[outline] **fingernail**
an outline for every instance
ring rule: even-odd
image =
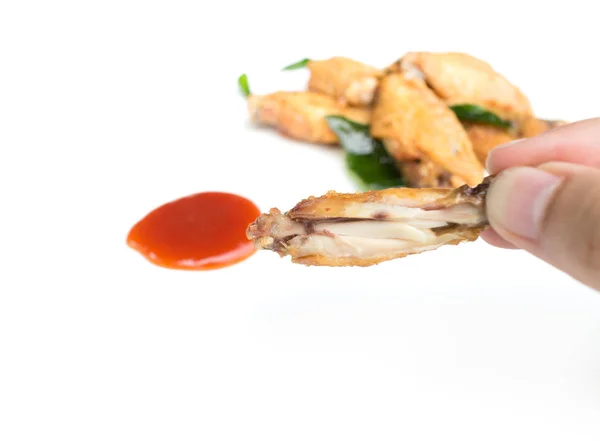
[[[486,202],[489,221],[492,226],[522,237],[533,240],[537,239],[540,231],[540,227],[549,203],[562,180],[560,177],[535,168],[525,167],[519,167],[502,172],[491,185]]]
[[[486,159],[486,169],[490,171],[491,159],[493,155],[496,150],[511,146],[524,140],[524,138],[520,138],[497,146],[490,150]]]

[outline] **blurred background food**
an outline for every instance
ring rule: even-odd
[[[565,122],[544,120],[536,116],[531,103],[523,92],[485,61],[464,53],[409,52],[384,68],[374,67],[349,58],[338,56],[322,60],[305,59],[287,66],[283,70],[309,69],[310,75],[305,91],[277,91],[264,95],[252,95],[246,76],[240,76],[240,86],[248,98],[248,108],[251,120],[258,125],[273,128],[286,137],[315,144],[340,146],[346,151],[346,164],[362,190],[404,186],[417,188],[430,187],[455,188],[463,184],[476,185],[484,178],[486,157],[495,146],[520,138],[535,136]]]

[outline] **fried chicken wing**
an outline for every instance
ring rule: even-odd
[[[300,202],[286,214],[275,208],[261,215],[248,227],[247,237],[253,241],[257,249],[275,251],[282,257],[290,255],[292,262],[307,265],[334,266],[368,266],[449,245],[476,240],[487,223],[485,212],[485,196],[492,177],[487,177],[481,184],[474,188],[463,186],[456,189],[424,189],[396,188],[353,194],[341,194],[332,191],[321,197],[311,197]]]
[[[359,123],[368,124],[370,120],[371,112],[368,108],[355,108],[342,105],[333,98],[319,93],[307,91],[303,92],[281,91],[266,95],[252,95],[248,97],[248,108],[251,120],[256,123],[275,128],[284,136],[303,141],[320,144],[338,144],[338,139],[328,126],[325,116],[330,115],[337,115],[344,116]]]
[[[308,89],[314,92],[319,92],[331,96],[341,103],[356,106],[369,106],[373,99],[379,80],[383,73],[378,69],[357,61],[343,57],[333,57],[325,60],[315,60],[308,63],[310,74]]]
[[[518,123],[527,117],[533,115],[533,111],[530,102],[520,89],[510,82],[487,63],[468,54],[455,52],[446,53],[424,52],[409,52],[390,67],[388,71],[408,71],[425,79],[427,83],[448,105],[467,104],[473,104],[481,106],[505,119]]]
[[[409,161],[400,162],[398,166],[404,178],[411,188],[455,188],[465,184],[465,181],[456,175],[452,175],[446,170],[426,158]]]
[[[500,127],[483,124],[465,124],[465,128],[473,147],[474,152],[482,165],[485,166],[487,157],[490,151],[497,146],[517,139],[513,132]]]
[[[381,80],[374,106],[371,124],[371,133],[374,138],[382,139],[391,156],[400,162],[410,159],[421,159],[433,162],[441,173],[447,172],[460,178],[470,185],[475,185],[483,179],[483,168],[475,155],[470,141],[462,125],[452,110],[431,91],[423,80],[404,73],[388,74]]]

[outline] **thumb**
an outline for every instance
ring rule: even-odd
[[[535,255],[586,284],[600,290],[600,170],[580,165],[565,163],[547,163],[536,168],[528,167],[518,167],[505,170],[491,184],[486,201],[488,218],[493,229],[502,237],[517,246]]]

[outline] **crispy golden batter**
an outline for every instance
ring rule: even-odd
[[[497,146],[511,141],[518,138],[513,133],[502,128],[484,124],[465,124],[465,128],[473,146],[474,151],[482,165],[485,166],[487,157],[490,151]]]
[[[332,57],[331,59],[311,61],[307,64],[310,71],[310,76],[308,87],[309,91],[319,92],[333,97],[342,103],[355,106],[369,106],[373,99],[379,80],[382,75],[382,71],[360,62],[344,57]]]
[[[416,144],[409,144],[403,143],[396,139],[386,138],[382,140],[387,152],[398,162],[413,161],[419,160],[423,158],[423,154],[418,148]],[[379,125],[376,130],[380,130]],[[373,131],[371,128],[371,134]]]
[[[473,151],[469,138],[457,117],[427,86],[423,80],[400,73],[388,75],[381,80],[372,115],[371,130],[372,136],[383,140],[391,155],[399,161],[404,161],[418,151],[423,159],[428,159],[451,174],[457,176],[470,185],[474,185],[483,179],[483,169]]]
[[[464,180],[454,175],[452,175],[447,171],[426,158],[410,161],[406,161],[399,164],[399,167],[403,176],[406,180],[409,186],[413,188],[455,188],[465,184]]]
[[[479,234],[487,225],[485,210],[485,197],[491,177],[475,188],[464,186],[457,189],[419,189],[397,188],[353,194],[342,194],[330,192],[321,197],[311,197],[300,202],[291,210],[285,213],[275,208],[261,215],[248,227],[247,234],[258,249],[275,251],[281,256],[291,256],[292,262],[308,265],[341,266],[367,266],[417,253],[436,249],[442,246],[476,240]]]
[[[501,117],[518,123],[534,113],[530,103],[526,96],[514,85],[496,71],[487,63],[473,56],[463,53],[455,53],[411,52],[405,55],[389,69],[393,71],[409,71],[416,75],[422,74],[428,84],[448,105],[465,104],[475,104],[494,112]]]
[[[295,139],[320,144],[338,144],[338,138],[330,129],[325,118],[328,115],[339,115],[364,124],[369,124],[371,112],[368,108],[353,108],[342,105],[333,98],[329,96],[313,92],[291,92],[281,91],[261,96],[253,95],[248,98],[248,108],[251,119],[255,122],[276,128],[284,136]]]

